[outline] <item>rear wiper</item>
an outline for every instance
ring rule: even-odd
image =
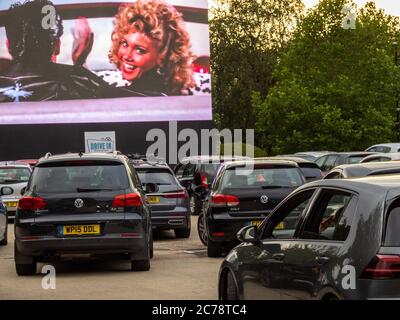
[[[270,185],[266,185],[261,187],[263,188],[261,189],[271,189],[286,188],[290,186],[286,186]]]
[[[104,191],[112,191],[112,189],[98,188],[77,188],[77,192],[89,192]]]

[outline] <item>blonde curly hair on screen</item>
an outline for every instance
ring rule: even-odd
[[[119,68],[120,64],[118,57],[118,50],[121,42],[126,34],[132,32],[143,32],[151,39],[159,40],[160,46],[160,52],[164,57],[162,66],[160,66],[165,78],[165,85],[170,94],[180,95],[183,90],[194,86],[194,81],[192,77],[192,62],[194,58],[190,49],[191,46],[188,32],[184,29],[184,22],[182,16],[172,5],[160,0],[140,1],[134,3],[122,4],[115,18],[112,36],[112,46],[109,55],[110,61]]]

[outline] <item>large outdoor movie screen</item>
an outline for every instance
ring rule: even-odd
[[[28,1],[2,0],[0,4],[0,125],[67,123],[97,123],[212,120],[211,93],[210,55],[207,0],[164,0],[120,1],[106,0],[32,0]]]

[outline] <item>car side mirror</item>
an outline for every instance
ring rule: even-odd
[[[26,191],[27,187],[24,187],[22,188],[20,194],[21,192],[21,196],[22,194],[23,196]]]
[[[246,226],[239,230],[237,234],[237,239],[241,242],[254,243],[258,242],[257,233],[257,227],[252,225],[248,226]]]
[[[13,189],[10,187],[2,187],[0,190],[0,194],[1,196],[10,195],[13,193]]]
[[[157,185],[158,184],[152,183],[146,183],[145,186],[145,192],[148,193],[154,193],[158,191],[159,189]]]
[[[207,193],[207,189],[203,186],[197,186],[196,188],[195,186],[194,193],[197,195],[199,199],[204,199]]]

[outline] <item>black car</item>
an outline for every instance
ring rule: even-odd
[[[148,161],[144,159],[131,160],[134,166],[143,186],[149,183],[157,184],[159,190],[154,193],[148,193],[147,197],[152,209],[152,214],[151,218],[153,229],[160,230],[164,230],[173,229],[177,238],[189,238],[191,230],[191,213],[189,209],[189,203],[187,190],[181,185],[170,168],[165,162],[159,161]]]
[[[321,170],[317,164],[315,162],[304,159],[304,158],[292,156],[274,156],[276,157],[271,157],[255,158],[258,159],[273,160],[277,160],[292,161],[297,163],[305,178],[307,182],[309,182],[319,180],[323,178],[323,175]]]
[[[336,167],[327,173],[324,179],[344,179],[362,177],[378,175],[396,174],[400,174],[400,162],[394,161],[390,161],[388,162],[372,162],[362,163],[347,165],[341,165]]]
[[[204,203],[204,211],[199,218],[199,232],[200,238],[204,237],[201,231],[201,225],[203,221],[206,237],[203,241],[207,243],[207,252],[209,257],[219,257],[224,251],[233,247],[237,242],[236,234],[244,225],[257,225],[288,195],[299,186],[305,183],[305,179],[297,164],[289,161],[269,160],[247,160],[227,163],[222,166],[217,175],[210,191],[206,196]],[[199,187],[197,191],[205,192]]]
[[[398,231],[400,224],[400,176],[376,176],[357,179],[341,180],[322,180],[310,183],[299,188],[276,207],[259,228],[248,226],[239,231],[238,236],[242,243],[231,251],[221,265],[219,276],[219,299],[320,299],[325,300],[348,299],[400,299],[400,235]]]
[[[149,270],[153,247],[151,220],[151,210],[136,171],[126,157],[117,153],[109,154],[76,154],[71,153],[63,155],[47,155],[40,159],[35,167],[24,195],[19,201],[15,222],[15,261],[17,275],[35,274],[37,262],[72,253],[103,254],[123,254],[131,260],[131,270]],[[147,187],[148,191],[154,191],[157,187],[149,183]]]
[[[344,164],[353,164],[358,163],[364,158],[369,155],[374,154],[374,152],[339,152],[335,153],[329,153],[322,156],[315,160],[315,162],[320,168],[323,172],[325,174],[336,166]]]
[[[189,194],[189,204],[192,215],[199,215],[202,210],[203,204],[201,200],[194,191],[198,186],[202,186],[207,189],[211,185],[218,170],[222,163],[229,161],[248,159],[248,157],[232,156],[208,156],[204,155],[202,156],[196,156],[183,158],[178,165],[174,168],[174,172],[181,185],[185,187]]]

